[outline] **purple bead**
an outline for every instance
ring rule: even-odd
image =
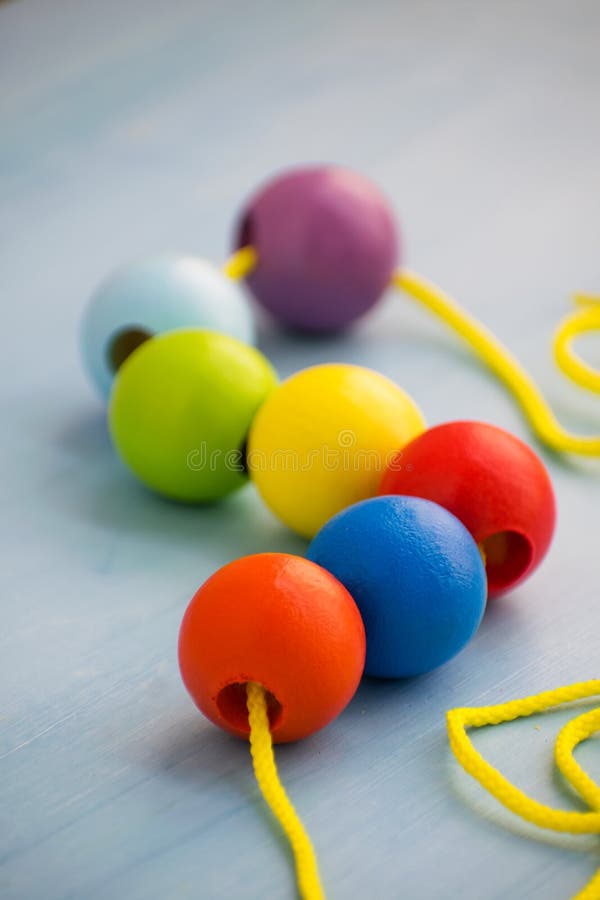
[[[398,238],[392,210],[379,189],[363,176],[342,167],[327,165],[297,169],[274,178],[253,197],[242,212],[235,237],[235,248],[251,244],[258,253],[258,264],[246,280],[259,303],[284,325],[313,332],[341,329],[370,309],[382,295],[398,262]]]

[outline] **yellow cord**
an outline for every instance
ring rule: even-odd
[[[223,272],[229,277],[234,280],[243,280],[255,267],[258,259],[256,251],[252,246],[244,246],[235,252],[226,262],[223,266]]]
[[[600,694],[600,678],[497,705],[475,708],[458,708],[447,712],[447,725],[450,745],[461,766],[502,804],[520,817],[542,828],[575,834],[600,833],[600,788],[575,760],[573,754],[575,747],[600,729],[600,708],[576,717],[561,730],[555,743],[555,761],[563,776],[588,804],[592,810],[584,812],[557,810],[536,801],[517,788],[476,751],[467,734],[467,728],[493,725],[538,713],[555,706]],[[594,877],[572,900],[600,900],[600,869]]]
[[[571,347],[571,343],[574,338],[589,331],[600,330],[600,297],[594,297],[586,295],[576,295],[574,301],[578,309],[561,322],[555,334],[554,345],[555,360],[566,376],[582,387],[596,393],[600,393],[600,373],[582,361],[574,352]]]
[[[532,428],[542,442],[554,450],[589,456],[600,456],[600,436],[579,436],[569,432],[561,426],[533,379],[508,349],[492,333],[445,293],[415,273],[400,269],[392,276],[392,283],[428,309],[455,331],[506,386],[520,405]],[[600,373],[584,362],[574,352],[570,344],[574,338],[592,330],[600,330],[600,297],[579,295],[574,298],[578,309],[560,323],[554,338],[554,358],[561,371],[575,383],[593,392],[600,393]],[[231,279],[240,280],[244,278],[256,267],[258,260],[257,251],[251,246],[245,246],[235,252],[224,265],[223,270]]]
[[[508,388],[519,403],[537,436],[554,450],[590,456],[600,456],[600,436],[589,437],[573,435],[561,426],[534,381],[513,355],[494,335],[443,292],[416,274],[403,269],[393,275],[393,284],[411,296],[441,319],[461,336],[481,359]],[[600,376],[571,353],[569,343],[574,336],[594,328],[600,328],[600,304],[583,310],[561,323],[555,339],[555,358],[560,368],[577,383],[596,391],[600,391]]]
[[[268,718],[266,697],[262,686],[250,681],[247,685],[247,704],[250,728],[250,747],[256,779],[265,800],[288,838],[295,858],[297,883],[300,895],[304,900],[326,900],[320,882],[316,858],[311,842],[279,779],[274,756]]]

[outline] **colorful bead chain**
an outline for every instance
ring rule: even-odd
[[[562,429],[533,380],[500,342],[442,292],[398,265],[398,238],[392,211],[378,190],[364,177],[336,166],[316,166],[278,175],[254,196],[240,215],[232,255],[221,271],[192,257],[164,257],[123,268],[97,291],[83,319],[82,342],[86,369],[109,403],[109,430],[120,457],[147,486],[170,498],[189,503],[218,500],[252,480],[266,504],[289,527],[312,541],[305,557],[265,552],[233,561],[211,576],[196,592],[183,617],[178,643],[182,679],[199,709],[219,727],[250,741],[256,781],[293,847],[300,895],[307,900],[324,897],[312,846],[278,778],[272,742],[300,740],[328,724],[350,702],[363,674],[395,679],[424,673],[448,661],[474,637],[488,601],[521,583],[542,562],[552,540],[556,517],[553,488],[543,463],[527,445],[501,428],[479,422],[451,422],[428,429],[418,406],[399,386],[373,370],[342,363],[302,369],[280,385],[270,362],[252,346],[253,318],[239,283],[246,283],[257,301],[284,326],[315,332],[343,329],[372,308],[390,284],[407,293],[453,328],[515,396],[538,438],[555,450],[590,455],[600,454],[600,438],[575,436]],[[475,752],[465,729],[531,714],[553,705],[599,693],[596,681],[493,707],[453,710],[447,715],[451,747],[462,766],[507,807],[542,827],[579,832],[599,832],[600,790],[572,759],[573,747],[600,727],[599,711],[579,717],[558,735],[557,766],[593,809],[590,813],[556,812],[524,796]],[[555,340],[555,357],[564,374],[585,388],[600,391],[600,376],[575,355],[570,343],[580,334],[600,327],[600,302],[578,297],[581,309],[562,323]],[[600,898],[600,874],[577,897]]]

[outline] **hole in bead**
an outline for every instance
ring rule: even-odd
[[[110,366],[113,372],[117,372],[118,370],[125,361],[139,346],[152,337],[151,333],[141,328],[132,327],[123,330],[115,336],[109,348],[108,355]]]
[[[254,246],[254,230],[252,216],[248,212],[239,225],[236,244],[238,249],[248,246]]]
[[[523,535],[514,531],[503,531],[492,535],[482,541],[481,546],[483,551],[490,592],[508,587],[519,579],[531,565],[533,554],[533,549],[528,539]]]
[[[239,462],[240,470],[245,476],[249,476],[248,459],[248,438],[246,438],[240,448],[239,447],[240,458]]]
[[[217,706],[221,715],[229,725],[245,732],[249,733],[247,702],[246,682],[236,682],[228,685],[220,691],[216,699]],[[280,722],[283,710],[281,704],[271,692],[265,690],[270,727],[272,731]]]

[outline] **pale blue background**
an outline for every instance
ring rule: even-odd
[[[392,198],[405,234],[405,261],[446,287],[508,342],[539,379],[562,419],[576,428],[600,428],[600,402],[565,386],[553,372],[547,347],[551,333],[576,288],[600,292],[600,7],[598,2],[266,2],[32,0],[0,5],[0,188],[2,619],[0,638],[0,896],[5,900],[147,900],[293,897],[290,860],[256,793],[246,747],[219,733],[199,715],[182,689],[176,663],[176,633],[185,604],[205,577],[225,561],[251,551],[305,549],[265,511],[251,490],[207,511],[172,506],[148,494],[121,469],[109,445],[101,406],[83,378],[76,333],[83,303],[97,282],[117,264],[144,253],[178,249],[222,261],[240,199],[276,167],[325,158],[354,166],[377,180]],[[449,706],[497,701],[598,674],[600,468],[593,463],[570,463],[545,455],[559,494],[559,529],[550,557],[531,581],[493,606],[472,646],[440,671],[408,683],[366,683],[342,718],[314,738],[277,752],[282,775],[315,841],[330,900],[567,899],[600,865],[598,840],[532,836],[457,770],[447,747],[443,715]],[[321,360],[345,360],[375,366],[416,396],[431,423],[462,416],[487,418],[529,439],[529,432],[509,398],[440,326],[394,295],[347,337],[313,342],[267,333],[262,343],[282,374]],[[551,773],[551,743],[563,714],[480,733],[476,744],[538,798],[572,804]],[[598,741],[589,742],[580,757],[600,776]]]

